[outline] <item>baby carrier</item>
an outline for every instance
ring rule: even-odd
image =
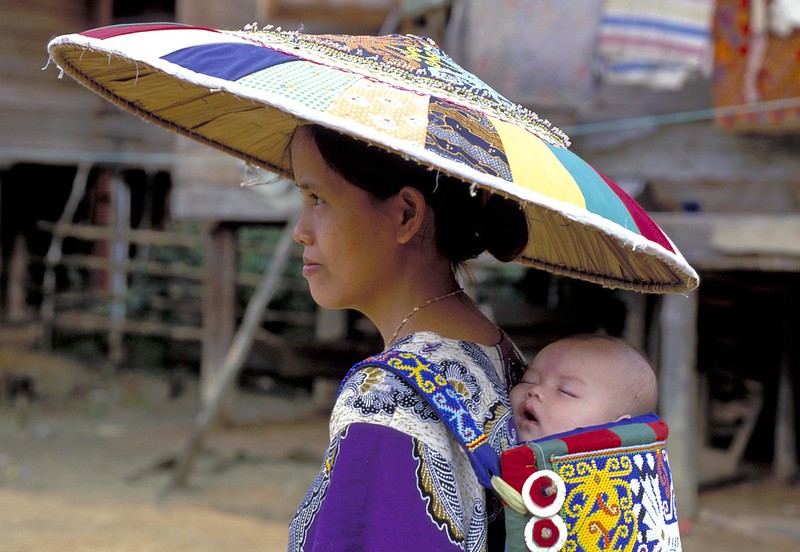
[[[579,429],[521,444],[504,452],[499,458],[467,410],[459,394],[441,373],[437,366],[418,355],[400,351],[388,351],[356,364],[347,375],[366,366],[377,366],[400,376],[419,393],[436,412],[465,450],[481,484],[495,492],[504,502],[506,530],[506,548],[507,552],[542,551],[681,551],[671,474],[665,448],[668,426],[653,413],[609,424]]]
[[[493,478],[494,488],[505,502],[507,550],[511,552],[560,550],[581,551],[599,550],[676,551],[681,549],[671,475],[665,447],[668,427],[654,413],[614,423],[584,428],[521,444],[503,453],[501,459],[502,478]]]

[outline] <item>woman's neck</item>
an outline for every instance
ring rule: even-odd
[[[383,327],[378,326],[387,348],[403,337],[412,333],[429,331],[448,338],[471,341],[489,346],[497,344],[501,337],[501,333],[494,323],[487,318],[469,296],[453,282],[453,288],[435,295],[432,293],[415,304],[406,304],[403,311],[395,310],[395,314],[387,320]]]

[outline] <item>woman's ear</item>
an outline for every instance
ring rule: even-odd
[[[409,186],[405,186],[392,198],[394,209],[394,214],[397,225],[397,242],[403,244],[407,243],[419,233],[425,222],[427,210],[427,203],[422,192],[415,188]]]

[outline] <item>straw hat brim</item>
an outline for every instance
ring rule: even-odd
[[[625,192],[569,150],[566,137],[548,123],[502,97],[471,74],[460,68],[429,40],[411,36],[357,37],[278,32],[232,32],[170,24],[104,28],[55,38],[49,44],[49,53],[59,68],[101,96],[144,119],[254,164],[291,178],[286,149],[297,125],[316,123],[386,149],[476,186],[517,200],[527,215],[530,239],[517,261],[532,267],[617,288],[651,292],[686,292],[698,286],[698,276],[665,234]]]

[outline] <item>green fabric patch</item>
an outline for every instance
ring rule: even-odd
[[[363,77],[351,73],[347,73],[306,61],[293,61],[280,64],[251,74],[240,79],[236,82],[260,91],[277,94],[299,102],[312,109],[319,111],[325,111],[332,101],[356,81]]]

